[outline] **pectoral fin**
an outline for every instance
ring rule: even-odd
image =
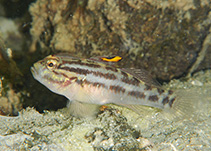
[[[100,105],[92,104],[84,103],[76,101],[71,101],[67,106],[69,110],[69,113],[74,116],[79,117],[94,117],[99,111]]]

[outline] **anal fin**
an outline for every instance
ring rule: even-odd
[[[140,115],[142,117],[143,117],[147,116],[152,115],[162,110],[158,108],[155,108],[147,106],[139,105],[125,104],[118,104],[132,110],[133,111]]]

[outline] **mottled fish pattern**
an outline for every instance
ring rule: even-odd
[[[31,69],[34,78],[40,82],[52,91],[58,94],[63,95],[73,102],[77,102],[84,103],[102,105],[111,103],[128,107],[131,105],[140,105],[154,107],[161,109],[168,108],[172,108],[173,105],[176,99],[176,97],[172,90],[165,90],[160,87],[156,82],[154,82],[146,72],[142,70],[128,69],[123,69],[117,68],[111,65],[103,62],[109,62],[109,60],[116,62],[121,59],[109,58],[105,59],[105,58],[101,61],[94,59],[81,59],[62,54],[56,55],[51,55],[35,63]]]

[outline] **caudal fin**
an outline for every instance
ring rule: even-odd
[[[121,105],[126,107],[134,111],[140,115],[142,117],[148,116],[161,115],[162,118],[165,119],[173,121],[178,120],[184,119],[194,121],[199,118],[203,116],[205,114],[210,114],[211,112],[211,87],[207,87],[204,92],[200,90],[199,92],[199,88],[183,89],[175,90],[173,95],[170,98],[168,103],[166,103],[163,109],[148,107],[148,106],[120,104]],[[175,101],[174,99],[175,96]]]
[[[176,98],[176,99],[171,106],[166,106],[161,113],[162,115],[168,119],[172,120],[175,119],[183,119],[194,120],[198,118],[203,114],[207,114],[211,106],[211,102],[209,101],[210,97],[210,93],[199,91],[199,88],[193,88],[189,89],[183,89],[174,91]],[[211,90],[209,87],[210,91],[208,92],[211,92]]]

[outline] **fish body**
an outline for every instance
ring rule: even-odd
[[[173,108],[174,103],[176,99],[175,94],[170,90],[166,90],[162,89],[159,85],[150,78],[149,74],[142,70],[123,69],[117,68],[113,66],[103,62],[92,59],[81,59],[69,56],[64,54],[62,55],[51,55],[35,63],[31,69],[34,78],[47,87],[47,88],[56,93],[64,96],[68,98],[71,102],[81,104],[92,104],[101,105],[113,103],[113,104],[122,105],[133,109],[135,105],[140,105],[154,107],[161,109],[169,108]],[[109,62],[109,59],[105,61]]]

